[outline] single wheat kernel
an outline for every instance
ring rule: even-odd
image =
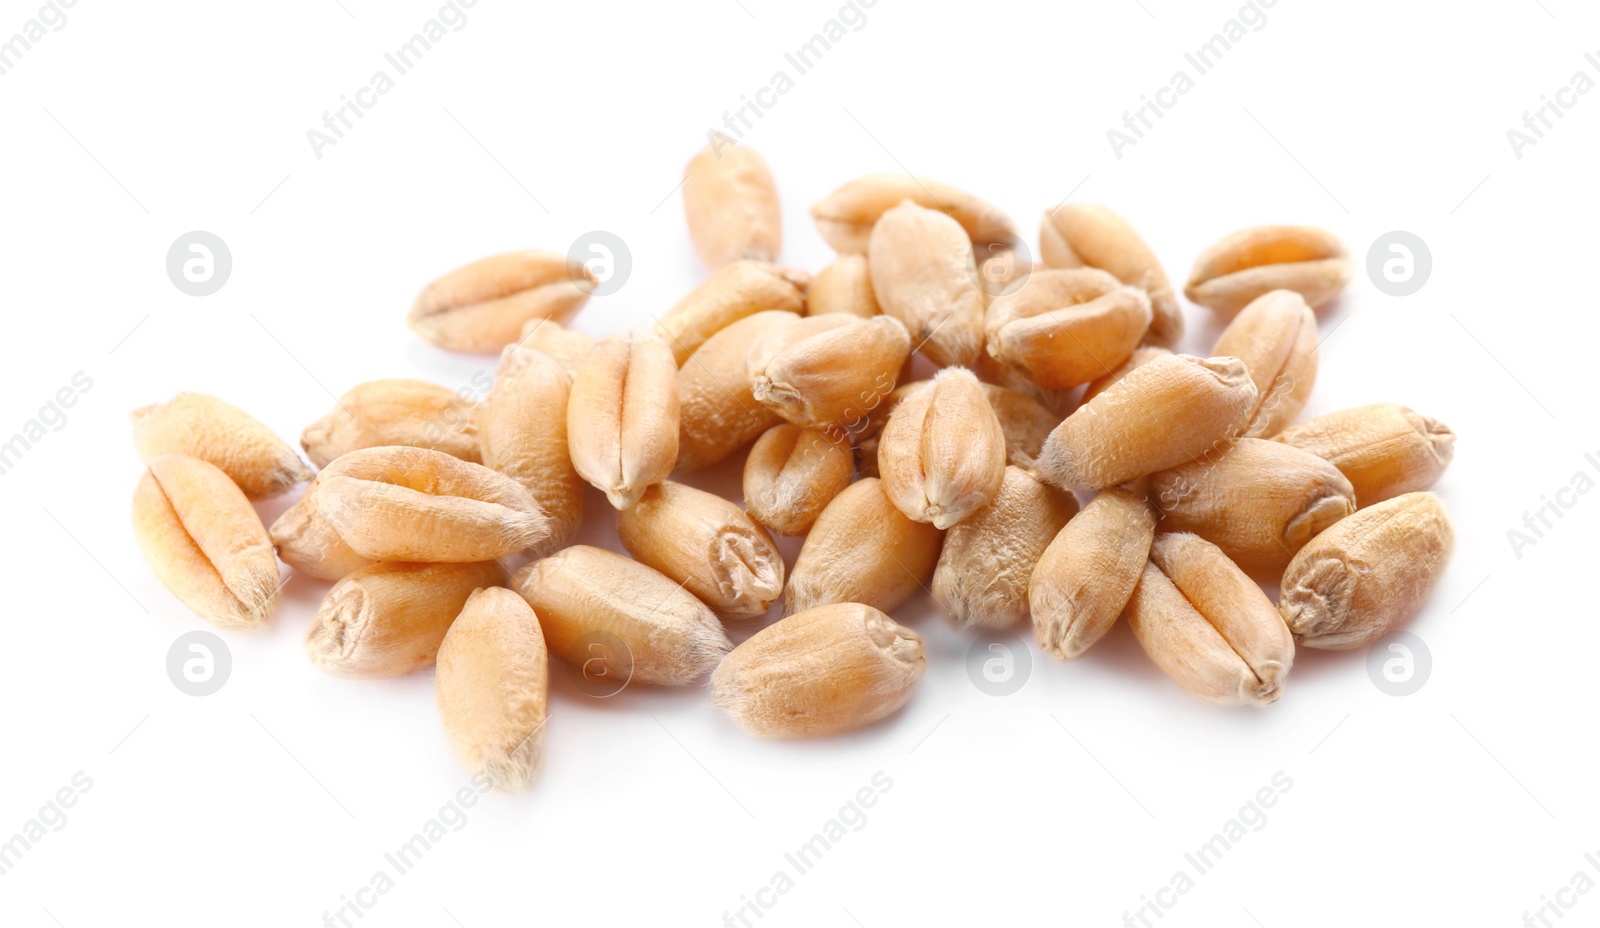
[[[584,305],[597,282],[589,270],[560,253],[540,251],[520,251],[496,255],[467,264],[430,283],[417,297],[409,313],[410,327],[426,340],[444,349],[494,354],[517,339],[530,319],[566,319]]]
[[[736,504],[711,493],[671,481],[663,481],[650,488],[634,507],[617,514],[617,529],[622,544],[635,559],[679,583],[723,617],[746,617],[764,614],[782,592],[785,568],[783,558],[767,531]]]
[[[1190,533],[1158,536],[1127,610],[1129,624],[1144,650],[1163,671],[1188,692],[1206,701],[1225,706],[1249,705],[1266,706],[1279,698],[1294,655],[1294,642],[1265,593],[1217,547]]]
[[[906,200],[930,210],[935,210],[952,218],[972,242],[979,244],[1009,244],[1017,239],[1012,221],[999,209],[971,195],[936,181],[903,174],[869,174],[846,183],[811,208],[811,214],[823,239],[839,254],[868,252],[871,233],[879,218]]]
[[[1407,493],[1427,489],[1439,479],[1453,457],[1455,434],[1447,425],[1396,403],[1379,403],[1331,413],[1291,427],[1275,436],[1276,440],[1310,452],[1330,461],[1352,482],[1358,505],[1364,507]]]
[[[631,507],[649,486],[663,479],[674,469],[678,456],[679,416],[678,372],[671,351],[661,339],[647,333],[633,332],[605,337],[592,350],[571,386],[567,427],[569,450],[574,467],[589,483],[602,491],[617,510]]]
[[[867,252],[873,288],[882,312],[901,321],[911,335],[913,349],[921,352],[940,366],[971,365],[983,349],[985,296],[979,287],[972,246],[962,227],[947,214],[923,207],[909,200],[885,212],[873,227]]]
[[[1437,495],[1414,491],[1363,509],[1331,526],[1302,548],[1282,575],[1279,610],[1298,642],[1308,647],[1341,650],[1364,647],[1413,617],[1443,574],[1453,548],[1454,536],[1450,521]]]
[[[744,728],[760,736],[786,738],[817,737],[860,729],[893,714],[908,702],[926,667],[923,641],[916,632],[899,625],[879,610],[855,602],[822,606],[792,615],[763,629],[733,650],[718,666],[711,680],[712,700]]]
[[[474,419],[475,403],[440,385],[412,379],[386,379],[359,384],[340,397],[330,413],[305,428],[300,443],[313,463],[320,469],[350,451],[373,447],[402,445],[429,448],[472,462],[481,463]]]
[[[755,398],[745,366],[751,344],[768,329],[800,317],[785,311],[765,311],[739,320],[713,334],[683,364],[678,373],[680,422],[678,469],[689,473],[720,462],[782,420],[778,413]]]
[[[990,503],[999,493],[1006,464],[1006,438],[982,385],[971,372],[961,368],[946,368],[938,373],[928,388],[914,393],[896,407],[880,436],[878,462],[885,492],[904,515],[946,530]]]
[[[216,624],[231,629],[265,625],[278,601],[279,574],[270,539],[246,496],[222,470],[201,459],[177,455],[163,455],[152,458],[135,492],[132,510],[134,534],[146,559],[163,585],[191,611]]]
[[[530,492],[523,485],[482,465],[472,464],[437,451],[408,447],[382,447],[352,452],[336,460],[318,476],[314,498],[319,514],[355,552],[372,559],[448,563],[491,560],[524,551],[549,535],[549,521]]]
[[[336,530],[321,517],[316,504],[317,484],[314,480],[299,500],[276,519],[270,527],[269,536],[276,550],[278,558],[298,572],[317,579],[336,581],[354,572],[377,562],[356,552],[341,538]]]
[[[1314,313],[1299,294],[1292,291],[1279,290],[1267,293],[1253,301],[1233,319],[1217,341],[1211,355],[1236,357],[1245,364],[1257,389],[1257,400],[1244,436],[1255,438],[1269,438],[1281,431],[1299,415],[1310,395],[1317,373],[1319,361],[1317,325]]]
[[[743,474],[743,490],[749,513],[771,531],[784,535],[802,535],[807,533],[824,508],[850,484],[854,462],[851,447],[843,435],[784,423],[772,427],[759,438],[747,457]]]
[[[910,352],[910,339],[902,323],[885,315],[867,319],[838,313],[798,318],[766,328],[750,345],[745,365],[754,398],[797,425],[820,428],[840,427],[861,418],[895,387],[896,378]]]
[[[600,676],[619,681],[671,686],[692,684],[717,665],[732,647],[714,612],[681,585],[648,566],[601,548],[577,545],[527,565],[513,579],[513,585],[538,614],[552,653],[592,678]]]
[[[167,403],[142,407],[132,413],[135,449],[144,463],[163,455],[180,455],[197,458],[220,468],[251,500],[277,496],[298,484],[308,482],[314,475],[292,448],[258,420],[213,396],[196,393],[180,393]]]
[[[459,564],[431,564],[384,562],[365,567],[340,580],[328,592],[305,639],[305,647],[313,665],[328,673],[344,677],[375,678],[400,676],[433,664],[444,635],[475,590],[504,583],[505,575],[497,561]]]
[[[503,351],[492,388],[477,409],[476,432],[483,464],[527,487],[549,520],[550,534],[527,549],[530,556],[541,557],[568,545],[582,523],[584,482],[575,469],[568,450],[567,415],[571,383],[559,362],[542,352],[513,345]]]
[[[1205,250],[1196,261],[1184,291],[1190,300],[1209,308],[1227,320],[1255,299],[1273,290],[1290,290],[1300,293],[1313,309],[1329,303],[1344,289],[1352,274],[1353,263],[1343,243],[1334,235],[1320,228],[1297,226],[1263,226],[1231,234]]]
[[[809,274],[802,270],[754,261],[736,261],[716,270],[658,320],[654,330],[670,345],[676,363],[680,366],[713,334],[740,319],[763,311],[778,310],[798,314],[804,311]]]
[[[1225,448],[1241,431],[1257,396],[1245,366],[1235,358],[1204,359],[1183,355],[1157,358],[1131,371],[1121,380],[1079,408],[1052,432],[1038,460],[1039,471],[1048,479],[1068,489],[1091,489],[1118,484],[1193,460],[1214,449]]]
[[[1180,303],[1156,256],[1124,217],[1104,206],[1080,203],[1064,203],[1045,215],[1040,227],[1040,257],[1046,266],[1060,268],[1090,267],[1108,272],[1125,284],[1142,289],[1148,294],[1153,313],[1149,329],[1143,339],[1148,343],[1170,348],[1183,334],[1184,322]]]
[[[1069,492],[1044,483],[1031,473],[1015,466],[1006,466],[1002,487],[994,502],[947,531],[933,578],[932,592],[935,602],[958,627],[993,630],[1006,629],[1029,617],[1029,580],[1043,552],[1078,510],[1076,498]]]
[[[830,264],[814,276],[807,290],[806,313],[812,315],[840,312],[867,318],[878,315],[879,309],[872,286],[867,259],[864,254],[841,254]]]
[[[1100,492],[1060,530],[1041,555],[1031,575],[1028,593],[1036,639],[1043,650],[1062,660],[1075,658],[1090,648],[1109,630],[1123,611],[1142,574],[1154,536],[1156,513],[1141,495],[1122,488],[1110,488]]]
[[[868,477],[849,486],[825,507],[808,534],[793,567],[784,596],[784,615],[831,603],[856,602],[886,610],[893,609],[930,584],[944,533],[931,524],[909,519],[888,500],[878,479]]]
[[[1162,531],[1194,533],[1221,548],[1226,555],[1249,573],[1276,579],[1298,550],[1323,530],[1356,510],[1356,498],[1351,484],[1333,465],[1314,454],[1277,442],[1246,438],[1237,440],[1219,454],[1208,455],[1178,467],[1149,476],[1150,499],[1162,514]]]
[[[1027,468],[1034,467],[1048,435],[1062,421],[1061,417],[1025,394],[989,383],[982,383],[982,388],[1000,424],[1005,443],[1007,463]],[[922,380],[900,385],[877,406],[854,433],[859,469],[863,476],[879,477],[878,458],[882,431],[894,409],[905,399],[917,391],[931,387],[932,380]]]
[[[759,153],[720,135],[690,160],[684,173],[683,201],[690,238],[703,261],[713,269],[741,259],[773,261],[782,245],[781,214],[776,186],[768,166]]]
[[[511,590],[493,587],[473,592],[439,646],[435,685],[442,726],[458,759],[475,776],[484,775],[495,788],[507,791],[523,790],[537,780],[544,762],[549,672],[547,651],[538,616]]]
[[[1150,301],[1142,290],[1120,284],[1113,275],[1086,267],[1078,270],[1047,270],[1032,274],[1020,288],[991,302],[986,317],[987,352],[999,362],[1019,368],[1045,388],[1065,389],[1110,374],[1131,355],[1150,324]]]

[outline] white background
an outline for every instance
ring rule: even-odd
[[[743,734],[710,706],[704,687],[585,698],[567,667],[554,667],[547,770],[531,794],[485,799],[359,921],[364,926],[719,925],[880,770],[894,786],[759,922],[764,926],[1121,924],[1281,770],[1294,787],[1160,922],[1163,926],[1518,925],[1600,852],[1593,774],[1595,495],[1589,494],[1518,558],[1506,534],[1600,453],[1593,408],[1597,94],[1587,94],[1539,144],[1514,154],[1505,132],[1580,71],[1600,41],[1595,12],[1575,0],[1513,0],[1492,4],[1283,1],[1120,159],[1105,135],[1240,9],[1234,0],[959,4],[882,0],[744,138],[770,160],[785,204],[785,261],[815,271],[830,259],[805,210],[841,182],[868,171],[911,170],[975,192],[1007,209],[1032,241],[1039,215],[1066,196],[1109,204],[1131,218],[1179,281],[1200,249],[1230,230],[1273,221],[1335,229],[1362,263],[1374,237],[1404,228],[1431,246],[1434,275],[1416,296],[1387,298],[1361,273],[1323,320],[1322,372],[1308,415],[1390,399],[1446,421],[1460,434],[1455,462],[1438,487],[1455,519],[1459,547],[1444,579],[1411,627],[1432,652],[1433,676],[1416,696],[1387,697],[1369,681],[1363,654],[1301,651],[1282,702],[1264,710],[1216,710],[1189,698],[1153,668],[1123,627],[1072,666],[1039,656],[1017,695],[991,698],[968,682],[961,636],[921,596],[896,613],[928,638],[928,673],[907,709],[876,728],[826,742],[768,743]],[[9,437],[80,370],[94,385],[0,482],[6,583],[0,842],[82,770],[94,786],[0,881],[0,921],[9,926],[320,925],[467,782],[440,732],[430,672],[390,682],[340,681],[311,669],[300,643],[326,584],[296,578],[267,632],[226,634],[234,675],[216,696],[186,697],[167,680],[165,653],[179,634],[203,627],[151,577],[129,532],[128,504],[140,471],[126,414],[184,389],[219,394],[292,439],[358,381],[406,375],[464,387],[493,360],[433,350],[402,324],[411,296],[432,277],[478,256],[527,246],[562,250],[582,232],[605,228],[627,240],[635,267],[621,293],[591,302],[578,324],[599,333],[658,315],[701,278],[673,188],[706,131],[763,86],[838,8],[837,2],[538,3],[484,0],[339,142],[315,158],[305,135],[439,9],[432,0],[294,0],[273,4],[80,2],[0,80],[5,347],[0,436]],[[164,272],[168,245],[193,228],[220,234],[233,253],[232,279],[210,298],[180,294]],[[1191,305],[1185,350],[1205,353],[1219,327]],[[3,0],[0,41],[36,13],[38,0]],[[594,493],[586,539],[615,545],[609,512]],[[1597,892],[1566,913],[1583,925],[1600,918]]]

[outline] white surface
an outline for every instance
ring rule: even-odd
[[[1209,709],[1158,674],[1123,628],[1071,667],[1039,657],[1021,693],[993,699],[968,683],[959,636],[920,597],[897,614],[929,638],[929,672],[908,709],[875,729],[828,742],[765,743],[738,732],[696,688],[589,700],[556,668],[545,778],[530,795],[482,800],[358,922],[363,926],[720,925],[881,770],[893,787],[759,922],[762,926],[1121,924],[1281,770],[1293,787],[1159,922],[1165,926],[1516,925],[1582,871],[1599,880],[1593,781],[1594,493],[1517,558],[1505,535],[1600,453],[1593,404],[1595,154],[1600,95],[1587,94],[1519,160],[1505,132],[1581,70],[1596,15],[1573,0],[1482,5],[1282,0],[1135,146],[1115,157],[1105,135],[1240,9],[1236,2],[879,3],[745,136],[773,165],[785,204],[786,261],[816,271],[830,258],[805,209],[847,178],[905,168],[978,193],[1008,210],[1032,240],[1038,216],[1070,192],[1127,214],[1180,281],[1200,248],[1237,227],[1276,221],[1325,224],[1361,259],[1377,234],[1406,228],[1432,246],[1434,276],[1417,296],[1386,298],[1362,275],[1332,313],[1312,413],[1392,399],[1447,421],[1461,437],[1441,485],[1460,540],[1447,576],[1411,629],[1432,649],[1434,675],[1415,697],[1388,698],[1369,682],[1362,654],[1301,653],[1283,701],[1265,711]],[[299,643],[325,585],[295,579],[269,632],[223,634],[235,658],[232,680],[214,697],[185,697],[167,679],[164,656],[177,635],[203,626],[157,584],[134,547],[126,511],[139,471],[126,413],[185,389],[219,394],[292,438],[354,383],[408,375],[466,387],[493,359],[447,355],[415,339],[401,319],[420,285],[466,260],[517,247],[563,248],[585,230],[611,229],[632,246],[634,275],[620,294],[591,303],[580,324],[602,332],[659,314],[700,278],[673,185],[707,129],[760,89],[839,7],[831,2],[517,4],[484,0],[319,161],[305,136],[438,9],[437,3],[311,0],[266,4],[80,2],[0,80],[6,196],[0,227],[8,326],[0,432],[9,437],[80,370],[94,385],[0,482],[6,564],[5,759],[0,768],[0,842],[82,771],[94,785],[0,881],[0,921],[7,925],[320,925],[468,781],[443,742],[429,673],[391,682],[343,682],[312,670]],[[233,278],[210,298],[179,294],[163,270],[168,245],[192,228],[214,231],[232,247]],[[37,0],[0,2],[0,38],[35,14]],[[1186,349],[1205,350],[1218,328],[1193,306]],[[1581,923],[1600,917],[1600,894],[1568,894]],[[592,495],[591,537],[612,539],[602,500]]]

